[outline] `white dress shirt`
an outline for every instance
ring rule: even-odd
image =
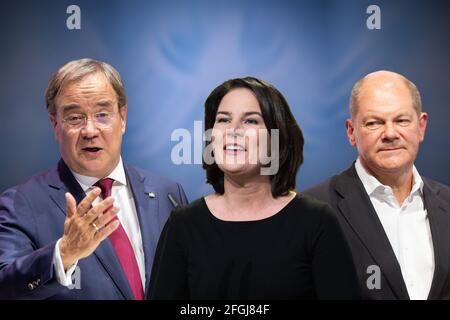
[[[411,299],[423,300],[427,299],[430,290],[434,272],[434,256],[432,238],[426,207],[424,207],[423,194],[423,182],[414,165],[413,168],[413,185],[409,196],[405,199],[403,204],[399,204],[395,196],[391,187],[382,184],[365,169],[358,158],[355,164],[356,171],[361,181],[382,224],[394,252],[399,263],[404,281]]]
[[[142,282],[143,288],[145,288],[145,259],[140,228],[136,208],[130,186],[127,181],[121,157],[118,165],[106,178],[114,179],[111,195],[115,200],[113,206],[121,208],[117,215],[130,241],[135,254]],[[56,244],[54,256],[53,260],[57,279],[61,285],[68,286],[72,284],[72,275],[77,265],[78,261],[65,272],[59,250],[59,243],[61,240],[60,238]],[[94,188],[94,184],[100,179],[93,177],[83,176],[72,171],[75,178],[83,190],[86,194]],[[94,206],[103,200],[99,197],[93,201],[92,205]]]

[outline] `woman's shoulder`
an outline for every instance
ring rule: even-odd
[[[205,213],[207,213],[207,210],[203,196],[193,201],[186,205],[175,208],[173,211],[170,218],[173,221],[184,221],[188,220],[197,219],[205,216]]]
[[[293,200],[293,204],[292,208],[297,212],[302,213],[301,216],[310,220],[316,221],[318,222],[324,219],[327,220],[336,220],[336,216],[332,209],[327,203],[317,199],[309,195],[303,193],[297,192],[296,196]]]
[[[290,216],[294,217],[292,223],[298,225],[313,239],[317,239],[324,236],[328,238],[338,239],[342,239],[342,230],[336,213],[327,203],[305,194],[298,193],[295,199],[295,203]]]
[[[301,193],[302,192],[297,192],[296,196],[293,201],[296,206],[308,211],[329,211],[329,205],[325,202],[321,200],[315,198],[307,194]]]

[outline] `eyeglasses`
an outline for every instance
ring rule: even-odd
[[[107,128],[111,126],[113,118],[116,113],[114,112],[99,112],[95,113],[91,119],[98,128]],[[71,114],[63,118],[63,122],[74,128],[80,128],[85,127],[89,119],[86,114]]]

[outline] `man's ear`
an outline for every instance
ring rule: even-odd
[[[349,142],[353,147],[356,147],[356,140],[354,134],[354,128],[352,119],[347,119],[346,122],[346,131]]]
[[[49,119],[52,125],[53,130],[55,128],[57,124],[56,115],[51,114],[47,115],[49,116]]]
[[[420,142],[422,142],[424,140],[427,123],[428,118],[428,114],[424,112],[422,112],[419,118],[419,126],[420,138]]]
[[[53,131],[55,140],[59,142],[60,140],[60,130],[58,130],[58,123],[56,114],[49,114],[49,119],[52,126]]]
[[[122,134],[124,134],[126,130],[126,126],[127,110],[127,105],[123,105],[119,110],[120,116],[121,118]]]

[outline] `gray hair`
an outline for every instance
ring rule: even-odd
[[[67,84],[75,81],[79,81],[88,75],[100,72],[104,74],[117,94],[119,109],[127,104],[127,100],[125,90],[120,74],[110,65],[104,62],[86,58],[84,59],[70,61],[55,72],[50,79],[47,88],[45,95],[46,105],[48,113],[53,115],[56,114],[56,106],[55,101],[62,88]]]
[[[421,96],[419,91],[415,84],[405,77],[403,75],[395,73],[396,75],[400,77],[410,92],[413,104],[413,108],[414,108],[419,117],[422,111],[422,107]],[[349,109],[351,118],[354,119],[356,115],[358,106],[358,100],[360,93],[362,87],[365,81],[371,74],[370,73],[356,82],[352,89],[349,104]]]

